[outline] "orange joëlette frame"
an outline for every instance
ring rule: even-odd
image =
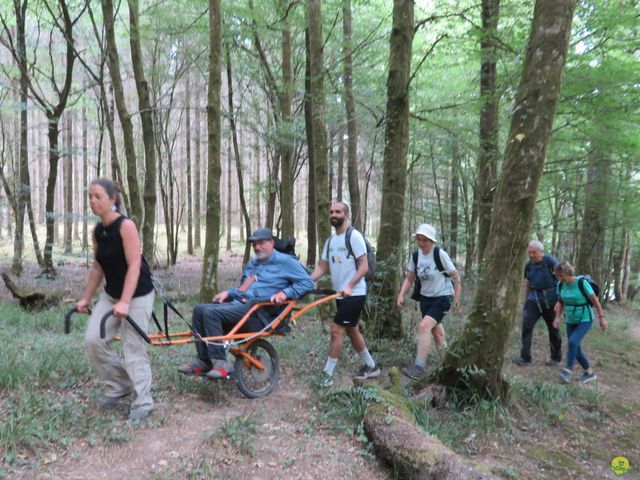
[[[333,300],[341,296],[339,292],[326,296],[296,309],[299,300],[289,300],[284,302],[285,306],[284,310],[278,315],[272,324],[270,329],[262,332],[257,332],[237,333],[239,329],[243,326],[252,314],[262,307],[276,305],[271,302],[263,302],[255,304],[249,310],[228,334],[222,336],[206,337],[194,337],[191,330],[169,334],[169,339],[167,339],[167,335],[163,333],[149,335],[151,345],[161,346],[176,345],[192,343],[203,340],[208,341],[223,342],[235,340],[240,340],[248,338],[261,338],[271,336],[278,327],[284,318],[292,314],[286,323],[293,323],[301,316],[309,310],[319,305]]]

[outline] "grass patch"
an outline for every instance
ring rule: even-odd
[[[244,414],[226,420],[209,435],[207,435],[207,441],[214,444],[225,441],[233,447],[238,452],[244,455],[253,456],[255,453],[255,444],[257,435],[259,428],[259,420],[256,415]]]

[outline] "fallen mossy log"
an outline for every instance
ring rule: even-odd
[[[59,304],[62,296],[58,293],[52,293],[48,294],[41,292],[36,292],[28,291],[18,286],[9,276],[5,271],[1,275],[7,288],[12,293],[13,297],[19,299],[20,306],[26,310],[31,311],[37,311],[46,309]]]
[[[366,410],[363,421],[365,432],[372,443],[377,455],[382,459],[395,467],[402,478],[421,480],[486,480],[499,478],[490,472],[489,467],[474,462],[455,453],[436,438],[427,434],[415,424],[410,407],[410,401],[401,390],[399,382],[399,372],[396,370],[389,373],[393,383],[389,389],[379,391],[379,395],[384,401],[370,403]]]

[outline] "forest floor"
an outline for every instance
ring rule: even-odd
[[[72,262],[63,265],[57,281],[27,280],[35,277],[35,269],[25,272],[19,282],[37,288],[63,291],[67,306],[29,315],[20,312],[3,285],[0,290],[0,338],[10,351],[0,363],[31,361],[38,372],[35,380],[14,381],[0,366],[0,478],[33,479],[232,479],[397,478],[394,470],[378,461],[359,424],[366,400],[351,387],[350,372],[359,365],[348,343],[338,366],[339,381],[330,391],[319,391],[312,385],[326,358],[329,320],[320,321],[317,313],[309,312],[289,336],[272,340],[280,357],[280,383],[267,399],[246,399],[232,381],[216,382],[182,377],[174,370],[193,356],[192,346],[151,349],[156,410],[150,420],[135,425],[124,424],[126,408],[102,414],[94,406],[100,391],[82,353],[84,318],[76,314],[71,336],[62,335],[62,313],[80,293],[86,278],[87,268]],[[611,327],[607,335],[593,328],[584,344],[600,379],[588,385],[558,383],[558,369],[544,366],[548,345],[543,322],[539,322],[534,339],[534,366],[517,368],[510,360],[519,352],[519,326],[513,331],[503,372],[511,383],[512,401],[507,405],[486,401],[464,408],[450,403],[436,410],[426,405],[417,422],[460,454],[489,465],[495,474],[506,479],[571,478],[640,478],[640,317],[637,310],[609,305],[607,312]],[[200,257],[188,257],[172,268],[157,271],[167,294],[183,313],[191,311],[199,285]],[[368,345],[384,369],[410,361],[414,346],[410,340],[396,343],[370,341]],[[231,285],[239,274],[240,256],[228,254],[220,264],[221,286]],[[464,310],[473,299],[468,287],[462,312],[448,316],[445,324],[450,344],[460,333],[464,324]],[[609,469],[613,458],[622,455],[630,460],[631,470],[618,477]],[[185,329],[176,319],[172,319],[174,329]],[[66,363],[53,363],[52,357],[64,359]],[[45,369],[57,372],[48,377]]]

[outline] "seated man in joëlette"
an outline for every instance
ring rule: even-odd
[[[315,287],[309,275],[296,257],[274,250],[274,238],[271,230],[267,228],[258,228],[249,239],[252,243],[254,255],[248,263],[242,278],[241,286],[218,293],[213,299],[213,303],[195,305],[193,312],[193,332],[203,337],[222,336],[236,325],[255,303],[269,301],[279,304],[288,299],[297,299]],[[209,345],[203,342],[196,342],[197,360],[192,364],[179,368],[179,372],[188,375],[205,375],[210,378],[224,378],[233,372],[233,362],[227,360],[225,348],[219,345]],[[267,325],[265,316],[254,313],[238,332],[259,331]]]

